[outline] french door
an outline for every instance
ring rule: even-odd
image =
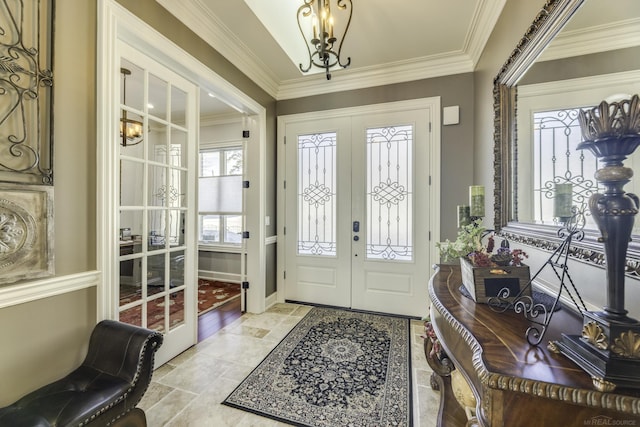
[[[429,128],[434,118],[433,107],[408,110],[381,112],[286,123],[285,222],[285,299],[371,311],[422,317],[428,308],[427,284],[432,260],[429,237],[432,222],[431,213],[434,209],[430,183],[435,139]]]
[[[193,84],[125,43],[119,43],[121,76],[120,85],[120,136],[116,142],[119,150],[118,174],[120,194],[118,206],[119,252],[118,317],[121,321],[163,332],[164,342],[156,357],[159,365],[193,345],[196,339],[195,216],[195,188],[197,165],[196,127],[197,123],[197,91]]]

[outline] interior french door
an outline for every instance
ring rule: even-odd
[[[416,110],[357,115],[291,123],[286,125],[286,226],[285,245],[286,299],[379,312],[423,317],[428,305],[427,286],[431,256],[429,239],[430,219],[430,144],[434,144],[429,128],[433,112],[428,108]]]
[[[197,112],[197,91],[193,84],[140,52],[123,43],[119,43],[122,74],[120,82],[120,116],[139,123],[139,131],[128,131],[121,119],[121,132],[118,141],[120,194],[117,219],[120,236],[119,254],[118,315],[119,320],[159,331],[164,334],[164,342],[155,359],[162,364],[194,344],[196,340],[196,314],[195,197],[197,151],[196,136]]]

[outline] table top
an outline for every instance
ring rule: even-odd
[[[580,335],[582,328],[582,316],[565,307],[554,313],[543,340],[538,347],[528,344],[525,334],[527,329],[531,324],[522,314],[516,313],[512,310],[501,313],[495,312],[489,305],[477,303],[461,294],[459,289],[462,282],[459,266],[440,265],[431,280],[429,290],[433,306],[438,312],[461,336],[474,353],[474,367],[478,376],[491,387],[495,388],[516,390],[526,390],[551,397],[558,394],[579,392],[575,395],[575,399],[619,399],[622,395],[627,404],[630,397],[633,405],[640,408],[640,390],[619,389],[612,393],[599,392],[594,389],[591,378],[587,373],[562,354],[552,352],[546,347],[549,341],[559,340],[563,333],[570,335]]]

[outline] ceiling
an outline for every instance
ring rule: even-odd
[[[302,73],[298,64],[308,65],[308,53],[297,26],[296,13],[303,0],[156,0],[274,98],[279,100],[469,72],[473,70],[507,0],[353,0],[352,22],[342,48],[343,56],[351,58],[351,65],[345,69],[333,69],[331,81],[327,81],[323,69],[312,67],[314,72]],[[572,36],[544,54],[551,59],[593,52],[599,39],[604,49],[610,48],[615,37],[629,40],[633,34],[633,45],[640,45],[640,0],[617,0],[615,8],[607,7],[609,0],[586,0],[580,15],[571,21],[567,27]],[[231,112],[221,102],[202,94],[211,109],[222,108],[218,113]],[[333,6],[332,11],[337,21],[342,18]],[[582,40],[582,51],[573,47]],[[611,20],[619,25],[612,27]]]
[[[332,81],[327,82],[322,69],[305,74],[300,71],[299,64],[309,60],[306,48],[297,26],[296,12],[303,0],[180,0],[156,0],[164,7],[184,23],[272,96],[278,100],[324,93],[468,72],[472,72],[506,0],[353,0],[353,15],[351,25],[342,47],[342,55],[352,58],[350,68],[332,71]],[[341,17],[334,6],[332,10],[337,22]]]

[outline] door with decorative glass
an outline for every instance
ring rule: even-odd
[[[291,123],[286,125],[286,174],[285,299],[379,312],[416,316],[424,316],[428,299],[427,284],[431,259],[429,233],[431,225],[430,176],[433,139],[429,123],[433,120],[431,108],[393,112],[373,113]]]
[[[157,355],[160,365],[195,343],[196,338],[195,249],[195,187],[197,164],[196,124],[197,120],[197,91],[193,84],[123,42],[119,46],[121,57],[119,164],[119,180],[118,227],[120,236],[119,254],[118,319],[122,321],[162,332],[166,340]]]

